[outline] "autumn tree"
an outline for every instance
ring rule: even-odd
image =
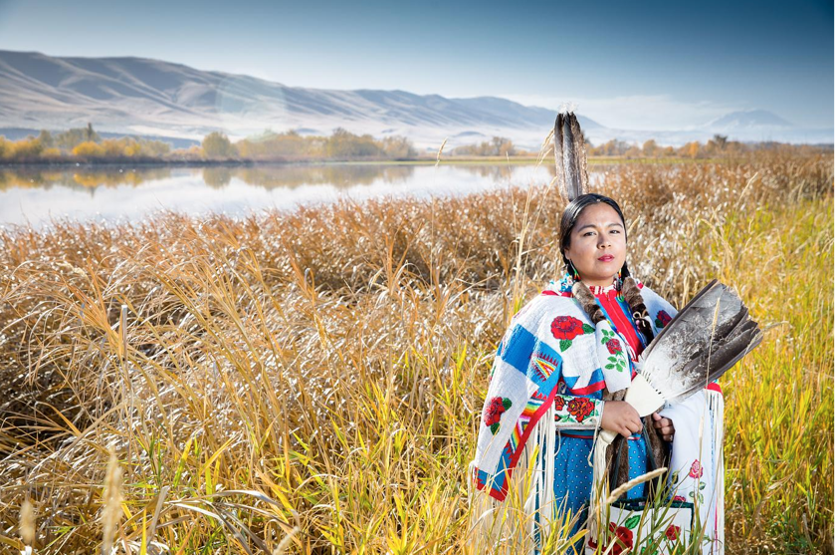
[[[85,159],[96,159],[101,158],[106,154],[102,146],[92,141],[85,141],[75,146],[72,150],[72,155]]]
[[[376,143],[372,136],[368,134],[361,136],[355,135],[342,128],[337,128],[326,142],[326,156],[333,158],[376,157],[383,155],[383,151],[380,146]]]
[[[492,138],[491,143],[494,149],[492,155],[506,156],[506,155],[510,156],[515,154],[515,148],[511,140],[507,138],[499,137],[496,136]]]
[[[85,141],[94,142],[100,142],[101,138],[96,132],[92,130],[92,125],[87,128],[80,128],[70,129],[64,132],[57,134],[54,138],[54,146],[70,151],[73,150],[76,146]]]
[[[625,154],[631,146],[624,141],[615,139],[613,139],[592,150],[590,155],[611,156],[616,156]]]
[[[26,138],[18,141],[13,144],[13,153],[12,155],[15,160],[24,161],[37,159],[43,151],[44,147],[36,137],[30,135]]]
[[[391,137],[385,137],[382,142],[382,148],[387,157],[394,159],[402,159],[416,156],[416,151],[411,143],[407,138],[400,136],[393,136]]]
[[[495,136],[489,141],[478,144],[462,146],[455,148],[451,151],[452,155],[469,156],[479,156],[481,157],[515,155],[517,151],[511,139]]]
[[[45,130],[41,130],[37,138],[41,145],[45,148],[51,148],[55,147],[55,143],[54,139],[49,131]]]
[[[236,151],[226,134],[220,131],[216,131],[206,135],[202,142],[202,147],[203,153],[206,158],[229,158],[237,156]]]
[[[627,150],[624,155],[628,159],[637,159],[643,156],[643,152],[639,148],[639,147],[634,145]]]

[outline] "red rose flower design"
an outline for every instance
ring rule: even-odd
[[[624,526],[620,526],[616,528],[616,536],[628,550],[633,547],[633,534],[631,530]]]
[[[571,400],[567,406],[568,412],[579,422],[590,415],[594,411],[595,407],[592,401],[586,398],[577,397]]]
[[[579,335],[584,333],[583,324],[579,319],[569,316],[558,316],[553,321],[551,325],[551,329],[553,336],[557,339],[570,340]]]
[[[672,319],[670,315],[666,312],[664,310],[660,310],[657,314],[655,322],[658,328],[664,328]]]
[[[484,423],[491,428],[492,433],[496,433],[499,428],[499,422],[502,414],[511,407],[511,402],[508,398],[496,397],[489,401],[485,407],[483,414]]]
[[[703,473],[703,468],[699,461],[695,460],[692,465],[688,475],[691,477],[696,479],[702,477]]]
[[[555,402],[555,406],[556,410],[561,411],[564,409],[565,405],[565,400],[559,396],[560,397],[556,397]]]
[[[610,553],[609,554],[617,555],[622,554],[623,551],[632,549],[633,545],[633,534],[630,529],[624,526],[617,526],[611,522],[609,526],[609,531],[616,536],[616,540]]]
[[[678,496],[674,496],[673,501],[678,502],[686,502],[686,498],[682,496],[676,495]]]
[[[610,354],[616,354],[622,350],[622,346],[616,338],[612,338],[605,344]]]
[[[666,530],[665,535],[668,540],[673,541],[678,539],[680,534],[680,527],[674,525],[670,525]]]

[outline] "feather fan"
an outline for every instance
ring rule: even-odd
[[[667,403],[677,403],[716,380],[762,341],[762,335],[756,323],[749,316],[747,306],[725,285],[713,280],[679,312],[648,346],[640,359],[640,373]]]
[[[653,340],[642,353],[639,362],[639,374],[635,376],[623,400],[630,403],[642,418],[650,415],[665,404],[679,402],[716,380],[762,341],[762,335],[755,321],[750,318],[746,305],[726,286],[714,279],[690,301]],[[616,432],[603,430],[597,439],[594,462],[594,480],[601,480],[606,470],[607,447],[615,438]]]

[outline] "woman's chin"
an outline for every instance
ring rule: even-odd
[[[621,266],[618,267],[610,265],[612,266],[602,267],[597,269],[589,274],[582,274],[582,278],[585,278],[585,282],[590,283],[594,283],[598,285],[608,285],[612,283],[615,277],[621,269]]]

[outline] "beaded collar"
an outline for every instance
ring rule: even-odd
[[[572,296],[572,287],[574,283],[573,279],[569,274],[565,274],[559,281],[551,281],[546,289],[566,296]],[[612,291],[617,291],[617,295],[621,296],[621,292],[617,290],[614,284],[607,286],[595,286],[597,285],[588,286],[593,295],[600,295],[608,293]]]
[[[587,285],[593,295],[599,295],[607,293],[616,290],[615,286],[612,284],[608,286]]]

